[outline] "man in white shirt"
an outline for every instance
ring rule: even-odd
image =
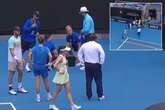
[[[20,28],[19,26],[15,26],[13,30],[13,36],[10,37],[8,41],[8,70],[9,74],[8,78],[9,90],[9,94],[14,95],[18,94],[17,93],[13,88],[12,82],[13,84],[13,78],[16,71],[18,72],[18,89],[17,91],[21,93],[27,93],[27,91],[23,88],[22,84],[23,74],[22,69],[23,61],[22,54],[21,45],[20,32]]]
[[[104,62],[105,58],[105,54],[103,49],[101,45],[100,44],[96,42],[97,38],[98,37],[94,34],[91,34],[89,38],[89,42],[84,43],[80,48],[78,54],[78,55],[80,62],[84,64],[85,65],[86,81],[86,92],[88,100],[90,100],[92,96],[92,80],[94,79],[96,83],[97,88],[98,100],[103,100],[105,98],[103,93],[102,80],[102,71],[101,66]]]

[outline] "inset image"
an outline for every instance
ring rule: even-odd
[[[110,29],[109,35],[110,39],[110,50],[133,50],[131,51],[146,50],[153,51],[158,50],[162,50],[162,3],[145,3],[137,2],[139,3],[133,2],[127,2],[125,3],[110,3],[110,21],[109,25]]]

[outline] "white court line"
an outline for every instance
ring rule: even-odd
[[[12,110],[16,110],[15,105],[14,107],[13,103],[9,102],[2,102],[4,103],[0,103],[0,105],[9,105],[14,109]]]
[[[149,46],[151,45],[137,43],[135,42],[127,41],[127,43],[140,46],[149,48],[153,49],[157,49],[153,46]]]
[[[133,40],[140,41],[138,42],[148,43],[148,44],[160,46],[160,44],[148,41],[145,41],[137,39],[130,37],[129,36],[130,41],[132,39]]]
[[[116,49],[118,50],[127,42],[128,38],[128,36],[125,41],[121,42],[123,43]]]

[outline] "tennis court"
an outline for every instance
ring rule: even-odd
[[[138,37],[137,33],[137,29],[133,28],[135,29],[128,30],[128,39],[122,40],[122,36],[124,29],[127,29],[128,25],[128,24],[115,21],[111,21],[110,26],[111,26],[110,35],[111,36],[110,43],[110,49],[113,50],[161,50],[162,48],[162,39],[161,30],[148,28],[146,27],[142,28],[142,31],[140,37]]]
[[[129,52],[123,51],[125,52],[114,52],[116,51],[110,52],[109,49],[109,41],[101,39],[99,41],[104,48],[106,54],[106,58],[105,63],[103,66],[103,80],[104,90],[106,98],[105,100],[101,102],[97,101],[97,96],[95,90],[95,85],[93,91],[93,96],[91,101],[86,100],[85,83],[85,76],[83,71],[80,71],[78,67],[69,68],[71,86],[72,94],[74,99],[77,104],[82,105],[82,110],[102,110],[100,109],[107,110],[143,110],[147,107],[155,103],[160,102],[164,102],[165,84],[165,79],[164,81],[165,73],[164,65],[165,66],[164,52]],[[0,52],[1,50],[0,59],[0,80],[2,84],[0,92],[0,102],[10,102],[14,105],[17,110],[47,110],[49,106],[43,84],[41,87],[41,103],[37,103],[35,99],[36,99],[35,89],[34,84],[34,77],[32,73],[28,73],[24,72],[24,87],[30,92],[27,94],[19,94],[16,96],[12,96],[8,94],[7,73],[7,38],[1,37],[0,44]],[[70,110],[69,105],[67,101],[66,96],[63,90],[57,99],[57,106],[62,110]],[[50,72],[49,75],[49,83],[51,88],[51,92],[55,90],[55,86],[52,82],[53,77],[56,72]],[[62,44],[65,43],[65,39],[57,39],[53,41],[57,47]],[[7,110],[9,109],[0,109],[1,110]],[[17,80],[15,76],[15,83]],[[16,83],[13,84],[17,87]],[[9,110],[12,110],[11,107]]]

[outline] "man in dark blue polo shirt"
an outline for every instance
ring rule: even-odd
[[[22,49],[23,53],[27,50],[29,54],[31,48],[33,48],[36,42],[36,38],[39,34],[40,25],[39,16],[39,11],[34,11],[32,17],[33,18],[28,18],[25,22],[23,26],[23,30],[22,28],[23,31],[21,39],[22,45]],[[26,70],[29,72],[31,71],[29,67],[29,65],[27,62],[26,66]]]
[[[79,61],[77,57],[77,54],[79,49],[81,45],[82,43],[83,45],[84,40],[79,33],[73,31],[72,26],[71,25],[67,25],[65,28],[67,35],[66,37],[67,45],[68,46],[72,48],[74,56],[77,58],[77,62],[76,60],[77,64]]]

